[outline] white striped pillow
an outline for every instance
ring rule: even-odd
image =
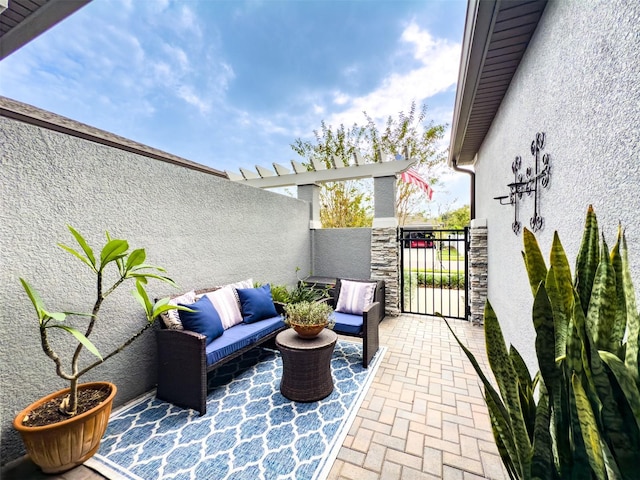
[[[362,315],[364,308],[373,303],[376,284],[371,282],[360,282],[345,280],[341,280],[340,292],[337,304],[336,311],[338,312],[357,315]]]
[[[225,330],[242,322],[242,316],[236,295],[235,289],[229,285],[228,285],[214,291],[203,294],[209,298],[220,317],[222,325]]]
[[[172,329],[183,330],[182,322],[181,322],[179,317],[178,310],[171,310],[160,315],[165,325],[168,329]],[[185,304],[192,304],[196,302],[196,296],[195,291],[191,291],[184,294],[174,298],[169,301],[169,305],[177,306],[178,303]]]

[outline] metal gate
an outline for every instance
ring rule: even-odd
[[[469,230],[431,229],[423,227],[404,227],[399,230],[399,237],[401,256],[401,292],[400,299],[402,312],[430,315],[438,313],[450,318],[467,319],[470,311],[469,298],[468,263],[469,239]]]

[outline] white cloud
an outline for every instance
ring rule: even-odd
[[[211,106],[209,102],[204,98],[200,96],[195,92],[191,86],[187,85],[180,85],[176,92],[178,97],[185,101],[189,104],[195,106],[202,114],[206,114],[211,110]]]
[[[338,92],[334,93],[334,98],[333,102],[337,105],[342,105],[346,104],[351,100],[349,96],[341,92]]]
[[[185,5],[183,5],[177,18],[178,24],[181,29],[187,32],[191,35],[197,36],[198,38],[202,37],[202,31],[201,26],[198,20],[197,16],[192,9]]]
[[[184,72],[190,70],[190,63],[186,53],[182,48],[171,45],[165,43],[162,46],[163,51],[167,54],[168,60],[172,60],[177,66],[180,71]]]
[[[408,47],[408,52],[401,48],[397,53],[397,57],[409,52],[419,65],[404,71],[390,73],[381,83],[379,87],[365,95],[351,98],[340,96],[340,103],[335,103],[348,106],[345,110],[335,113],[327,120],[331,125],[361,123],[363,119],[362,111],[366,111],[374,120],[383,121],[389,116],[406,110],[414,100],[419,104],[428,100],[432,96],[446,91],[454,86],[457,80],[461,44],[442,39],[434,39],[429,32],[420,28],[415,22],[411,22],[402,33],[400,46]]]

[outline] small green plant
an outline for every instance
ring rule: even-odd
[[[333,286],[320,286],[316,284],[306,282],[298,277],[298,282],[295,287],[289,287],[286,285],[271,285],[271,291],[272,297],[274,302],[284,304],[305,302],[316,302],[330,297],[329,291]],[[300,269],[298,266],[296,272],[296,276]]]
[[[314,284],[310,284],[300,280],[297,285],[289,292],[289,303],[312,302],[316,302],[329,297],[329,286],[321,287]]]
[[[532,378],[518,351],[512,346],[507,350],[495,312],[487,301],[484,315],[487,356],[498,387],[493,386],[469,350],[456,338],[472,363],[482,382],[495,440],[503,462],[511,478],[588,479],[637,479],[640,462],[640,408],[639,347],[640,323],[628,260],[627,243],[622,227],[618,229],[617,241],[610,252],[603,235],[600,242],[596,215],[589,205],[582,242],[573,275],[556,231],[553,240],[548,268],[533,233],[525,229],[523,255],[534,299],[532,315],[536,334],[535,346],[539,372]]]
[[[274,302],[284,304],[289,303],[290,299],[289,288],[285,285],[272,285],[271,290],[272,298]]]
[[[67,226],[82,251],[61,244],[57,245],[81,261],[96,275],[96,295],[91,313],[52,312],[47,309],[36,290],[25,279],[19,278],[36,311],[39,327],[42,350],[54,362],[57,376],[70,382],[70,395],[62,400],[60,410],[71,417],[76,414],[78,403],[78,381],[81,376],[121,351],[130,344],[152,325],[155,318],[163,312],[174,309],[190,310],[183,307],[168,306],[169,298],[165,298],[155,303],[151,302],[143,286],[152,278],[175,286],[174,282],[166,276],[163,268],[144,263],[146,256],[144,249],[129,250],[128,241],[119,239],[113,239],[106,233],[107,242],[97,257],[82,235],[72,227]],[[142,306],[146,315],[146,324],[130,338],[109,354],[103,357],[89,338],[98,320],[98,315],[104,300],[126,281],[134,281],[136,288],[132,293]],[[71,357],[71,370],[65,370],[62,358],[51,346],[49,335],[50,329],[59,329],[72,335],[78,343]],[[88,324],[84,333],[64,322],[68,316],[88,317]],[[84,347],[99,359],[95,362],[81,369],[79,365],[79,357]],[[108,266],[115,266],[115,281],[109,286],[103,285],[107,277],[112,279],[112,274],[106,275]]]
[[[328,303],[315,301],[303,301],[295,303],[290,303],[284,306],[285,316],[285,323],[289,326],[313,326],[324,325],[330,328],[334,325],[333,316],[333,309]]]

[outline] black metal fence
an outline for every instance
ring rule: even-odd
[[[469,230],[432,229],[409,227],[399,229],[399,237],[401,256],[401,312],[431,315],[438,313],[450,318],[468,319],[469,308],[468,254]]]

